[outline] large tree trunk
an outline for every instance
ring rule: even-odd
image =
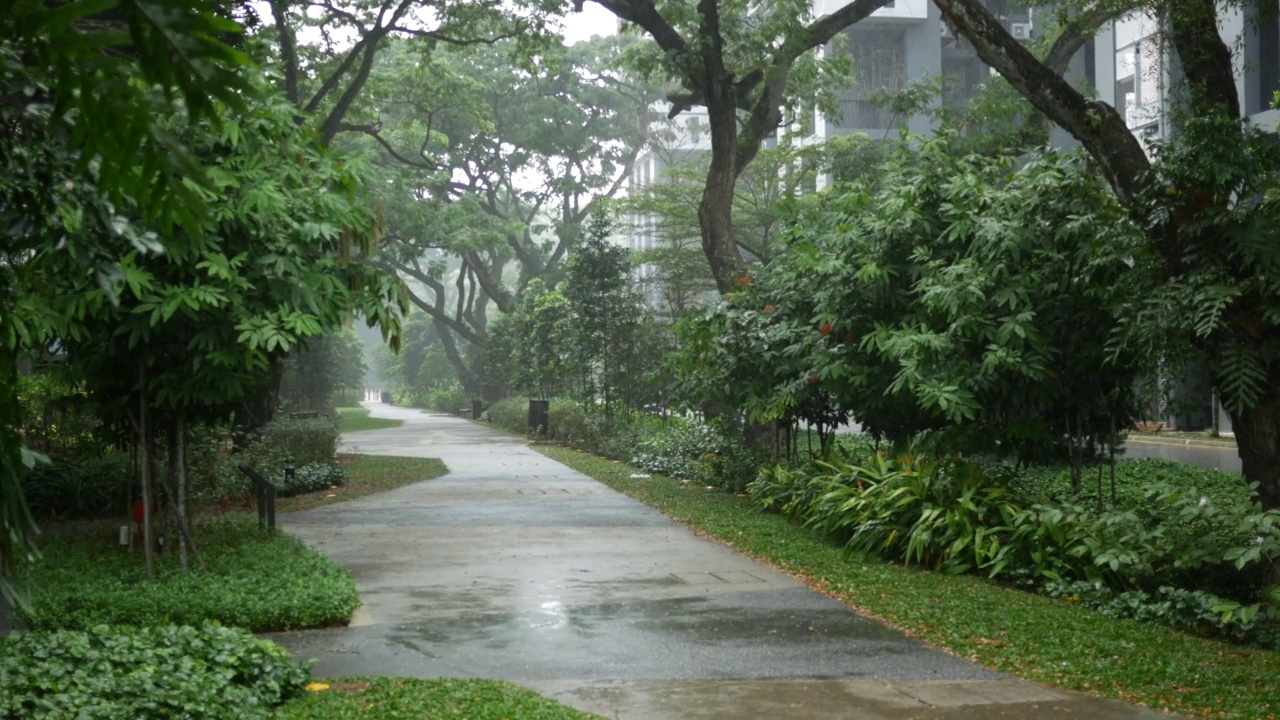
[[[1280,509],[1280,378],[1269,383],[1270,388],[1266,395],[1252,407],[1245,410],[1228,410],[1235,434],[1244,477],[1248,482],[1258,482],[1259,499],[1265,509]]]

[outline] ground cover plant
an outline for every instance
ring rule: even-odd
[[[1072,601],[1024,592],[975,576],[935,573],[869,558],[850,558],[838,544],[777,514],[763,512],[749,500],[731,494],[695,489],[669,478],[634,479],[634,468],[566,448],[540,445],[537,450],[644,502],[703,533],[800,578],[817,589],[903,629],[926,642],[1023,678],[1197,716],[1256,720],[1280,716],[1280,653],[1244,647],[1180,632],[1162,626],[1102,616]]]
[[[338,467],[342,469],[345,480],[341,485],[321,488],[317,491],[277,500],[277,512],[296,512],[395,489],[410,484],[433,479],[444,475],[449,471],[440,459],[348,454],[338,455]]]
[[[1033,472],[1009,464],[880,452],[848,460],[764,468],[750,487],[752,498],[765,509],[777,511],[844,544],[848,551],[951,573],[975,572],[1029,589],[1075,600],[1113,615],[1156,621],[1200,633],[1273,648],[1280,645],[1280,589],[1271,584],[1280,552],[1280,512],[1261,510],[1237,476],[1168,462],[1121,462],[1114,497],[1071,494],[1069,469],[1043,469]]]
[[[474,679],[420,679],[379,677],[371,678],[352,677],[325,681],[311,686],[312,691],[282,707],[277,716],[282,720],[326,720],[366,718],[370,720],[418,720],[425,717],[434,720],[508,720],[514,718],[522,720],[588,720],[597,716],[581,712],[506,682]]]
[[[87,630],[101,624],[148,626],[172,624],[199,625],[212,621],[257,632],[275,631],[345,624],[360,603],[354,582],[346,570],[286,534],[267,535],[258,529],[256,518],[243,514],[229,514],[196,522],[207,572],[182,573],[173,552],[158,557],[156,580],[146,581],[145,570],[137,554],[117,545],[115,527],[47,533],[41,545],[42,557],[23,578],[30,589],[30,608],[17,616],[30,630]]]
[[[62,720],[66,718],[141,718],[180,717],[192,720],[254,720],[272,718],[274,707],[302,691],[308,671],[281,647],[241,630],[218,626],[127,628],[99,625],[88,630],[17,634],[0,642],[0,718],[16,720]]]
[[[400,420],[383,418],[370,418],[371,411],[367,408],[359,407],[347,407],[345,408],[338,408],[339,432],[344,433],[399,427],[404,423]]]

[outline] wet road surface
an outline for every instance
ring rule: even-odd
[[[403,419],[403,427],[344,435],[344,451],[442,458],[451,472],[442,478],[282,518],[284,528],[352,570],[364,603],[349,627],[272,636],[305,660],[314,658],[317,675],[379,674],[421,677],[483,677],[510,680],[606,717],[624,720],[723,718],[949,718],[1088,717],[1096,720],[1169,717],[1143,709],[1025,683],[925,646],[713,541],[704,540],[653,510],[527,448],[523,441],[464,420],[371,404],[375,416]]]

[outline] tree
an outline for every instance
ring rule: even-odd
[[[0,220],[8,230],[0,270],[5,290],[0,308],[0,425],[0,595],[19,602],[12,583],[14,569],[34,552],[30,537],[34,531],[19,484],[20,473],[34,461],[17,435],[16,356],[26,350],[41,350],[42,319],[16,317],[24,298],[15,291],[40,283],[27,261],[37,252],[59,253],[75,264],[80,274],[99,277],[108,288],[117,277],[115,243],[124,243],[138,253],[159,252],[176,225],[198,226],[204,206],[196,191],[204,176],[185,150],[155,128],[156,111],[179,103],[193,120],[212,117],[216,99],[238,108],[243,79],[237,72],[247,59],[226,41],[241,28],[218,13],[215,2],[159,3],[131,0],[114,5],[88,1],[55,3],[21,0],[9,3],[0,18],[0,175]]]
[[[27,291],[17,317],[28,327],[40,327],[37,344],[59,344],[90,389],[106,405],[126,409],[141,453],[143,503],[147,506],[152,475],[150,455],[159,427],[168,429],[171,477],[165,491],[186,541],[180,545],[185,569],[188,549],[195,551],[187,521],[184,438],[189,420],[225,417],[246,398],[263,393],[263,382],[296,345],[338,330],[356,312],[381,328],[394,343],[405,301],[395,278],[351,259],[354,252],[370,254],[381,227],[361,188],[360,163],[325,149],[311,129],[295,121],[296,111],[267,88],[255,87],[244,93],[245,111],[234,119],[189,125],[181,115],[156,121],[204,164],[211,184],[200,191],[210,210],[199,228],[174,234],[161,256],[118,248],[118,286],[104,285],[79,270],[75,258],[54,248],[34,251],[23,267],[43,282]],[[150,571],[150,516],[143,525]]]
[[[934,0],[950,25],[972,43],[978,54],[1049,119],[1079,139],[1146,236],[1146,246],[1135,256],[1136,270],[1150,281],[1149,296],[1134,305],[1121,339],[1150,346],[1165,340],[1203,357],[1234,425],[1246,481],[1259,483],[1259,497],[1266,508],[1280,507],[1280,300],[1274,278],[1279,257],[1276,240],[1276,171],[1280,164],[1273,147],[1244,120],[1233,74],[1233,51],[1218,33],[1219,5],[1209,0],[1178,0],[1157,6],[1131,5],[1155,13],[1165,28],[1163,35],[1183,77],[1174,138],[1148,155],[1113,106],[1087,97],[1024,48],[975,0]]]
[[[282,89],[287,100],[304,113],[318,117],[321,140],[327,144],[343,131],[348,114],[361,98],[380,54],[395,39],[411,39],[428,53],[438,46],[466,47],[493,43],[509,37],[536,44],[541,36],[535,30],[545,25],[548,9],[535,2],[477,3],[464,0],[321,0],[305,3],[289,0],[270,0],[279,65],[282,71]],[[300,45],[297,38],[300,27],[318,31],[322,41],[313,45]]]
[[[654,236],[656,246],[637,253],[636,260],[653,273],[654,291],[661,294],[673,319],[679,319],[717,288],[705,255],[701,249],[698,209],[710,159],[707,154],[679,147],[676,133],[669,130],[655,132],[648,149],[663,169],[660,177],[653,183],[631,188],[619,207],[646,223],[636,230]],[[734,191],[733,234],[740,253],[753,262],[766,264],[784,250],[780,238],[785,232],[785,221],[794,214],[797,204],[816,191],[818,176],[832,168],[832,161],[870,142],[863,138],[836,138],[821,144],[801,145],[787,138],[774,147],[762,149],[758,157],[743,173]]]
[[[343,125],[377,152],[387,176],[382,197],[393,242],[384,247],[379,259],[408,281],[414,303],[437,323],[438,335],[464,386],[478,394],[482,380],[471,366],[474,351],[487,342],[490,307],[511,314],[529,283],[540,276],[554,285],[585,221],[600,198],[612,196],[622,185],[648,131],[648,89],[625,82],[613,66],[621,50],[617,37],[567,47],[552,45],[532,57],[517,41],[506,41],[463,51],[425,53],[410,44],[395,45],[371,74],[368,96],[352,112],[351,121]]]
[[[346,329],[340,332],[331,333],[309,341],[297,348],[287,361],[281,388],[282,401],[293,407],[305,407],[310,410],[329,409],[334,394],[340,392],[345,396],[347,390],[361,388],[367,370],[364,358],[364,345],[352,330]]]
[[[1141,367],[1132,351],[1113,358],[1107,345],[1128,288],[1127,263],[1138,235],[1100,181],[1076,157],[1051,154],[1019,160],[957,153],[955,131],[943,129],[937,139],[914,138],[895,147],[880,180],[834,189],[818,207],[801,214],[792,225],[787,252],[748,279],[720,307],[683,325],[682,381],[695,405],[719,399],[764,421],[802,419],[820,427],[852,415],[875,436],[903,446],[929,430],[947,452],[973,451],[1042,458],[1053,452],[1081,462],[1134,420],[1136,375]]]
[[[789,0],[763,5],[700,0],[694,8],[690,3],[647,0],[594,0],[599,4],[650,35],[660,54],[640,58],[636,64],[643,73],[660,71],[687,91],[671,95],[673,116],[696,103],[708,107],[711,157],[698,212],[702,244],[720,293],[729,293],[746,266],[734,236],[732,215],[735,187],[745,168],[756,158],[765,140],[774,137],[783,122],[784,107],[798,111],[789,83],[798,77],[808,78],[809,102],[823,103],[822,87],[830,91],[831,77],[847,76],[848,64],[833,54],[817,60],[814,51],[832,41],[840,32],[887,4],[890,0],[854,0],[834,13],[813,20],[813,4],[807,0]]]
[[[559,287],[573,313],[568,332],[573,367],[579,380],[576,397],[589,408],[601,404],[606,416],[612,416],[616,403],[632,408],[642,400],[644,394],[640,390],[663,347],[656,339],[644,299],[632,286],[629,252],[609,241],[613,225],[604,211],[597,211],[590,221],[584,238],[567,263],[564,282]]]

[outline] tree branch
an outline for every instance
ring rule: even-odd
[[[421,297],[406,284],[405,287],[411,302],[427,313],[435,320],[443,323],[465,340],[477,345],[483,345],[485,336],[448,315],[441,306],[446,293],[442,284],[422,271],[418,268],[399,263],[376,263],[375,266],[394,272],[401,272],[420,282],[433,291],[437,299],[437,303],[432,303]]]
[[[836,12],[813,21],[806,29],[805,33],[799,37],[793,47],[784,47],[781,59],[785,60],[788,66],[798,57],[809,50],[827,43],[844,29],[864,19],[893,0],[855,0]]]
[[[1221,111],[1232,118],[1240,118],[1240,104],[1235,81],[1230,50],[1217,31],[1217,3],[1213,0],[1176,0],[1171,2],[1167,17],[1171,37],[1181,63],[1185,82],[1190,91],[1191,110],[1193,114],[1203,115]]]
[[[1005,30],[999,21],[976,0],[933,0],[951,26],[972,44],[981,59],[998,72],[1039,110],[1078,140],[1098,162],[1104,174],[1119,196],[1126,201],[1133,199],[1140,192],[1142,175],[1149,169],[1150,163],[1143,149],[1114,108],[1104,103],[1089,100],[1043,63]]]
[[[299,71],[296,49],[296,40],[292,29],[288,23],[288,0],[271,0],[270,4],[278,36],[282,62],[284,66],[285,94],[290,103],[296,107],[299,101],[298,80]]]
[[[502,285],[501,280],[489,277],[488,273],[480,272],[486,267],[476,251],[467,251],[462,254],[463,258],[472,268],[476,273],[476,277],[481,286],[494,301],[502,312],[507,313],[515,312],[515,301],[511,293]]]
[[[670,55],[694,87],[701,84],[690,66],[689,48],[683,37],[675,29],[658,11],[651,0],[593,0],[598,4],[622,19],[637,25],[646,31],[655,41],[663,51]]]
[[[380,144],[393,159],[407,166],[433,171],[438,170],[439,166],[433,163],[412,159],[402,155],[386,140],[380,134],[380,127],[375,124],[361,124],[339,123],[337,127],[337,132],[357,132],[369,136]]]
[[[387,28],[389,32],[393,31],[414,37],[426,38],[450,45],[462,47],[473,46],[482,44],[487,45],[493,45],[499,42],[520,36],[517,32],[508,33],[491,37],[471,38],[458,38],[436,31],[408,28],[398,25],[392,25]]]

